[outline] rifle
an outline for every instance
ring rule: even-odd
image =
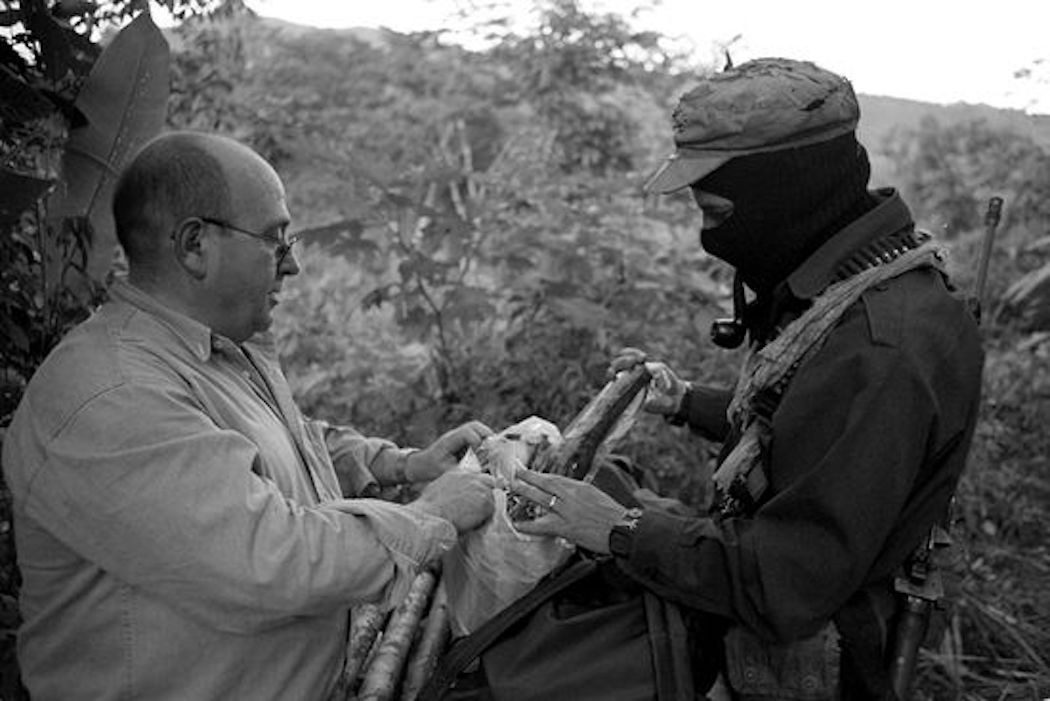
[[[914,550],[904,564],[902,574],[895,579],[895,589],[900,598],[898,617],[890,665],[890,681],[897,698],[909,699],[921,644],[926,635],[933,609],[945,597],[941,574],[934,560],[935,551],[952,543],[948,531],[951,505],[943,523],[934,525],[926,539]],[[967,301],[969,310],[980,325],[989,265],[996,230],[1000,221],[1003,198],[994,195],[989,201],[984,221],[985,234],[973,293]]]
[[[988,269],[994,241],[995,233],[1000,221],[1004,199],[994,195],[989,200],[984,220],[985,232],[979,266],[973,294],[970,300],[970,309],[978,324],[981,323]]]

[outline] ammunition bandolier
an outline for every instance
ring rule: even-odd
[[[855,303],[866,290],[915,268],[932,267],[943,271],[944,251],[928,241],[930,235],[921,232],[896,241],[877,242],[868,251],[849,257],[842,269],[858,271],[828,287],[801,316],[786,326],[776,338],[764,346],[750,351],[745,359],[738,384],[728,410],[729,423],[740,438],[721,464],[714,476],[720,513],[724,516],[748,515],[767,487],[762,458],[763,448],[770,439],[770,417],[796,369],[819,347],[848,307]]]

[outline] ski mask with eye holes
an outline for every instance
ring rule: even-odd
[[[724,222],[701,232],[701,242],[705,250],[737,268],[747,286],[761,296],[765,295],[838,231],[873,207],[874,201],[867,191],[870,167],[866,152],[851,133],[820,143],[797,148],[734,158],[691,186],[695,189],[732,200],[733,212]]]
[[[768,293],[811,253],[843,226],[872,207],[873,201],[866,191],[870,170],[867,154],[854,137],[860,109],[849,81],[812,63],[779,58],[756,59],[702,78],[697,86],[681,97],[672,115],[676,150],[646,182],[647,193],[669,193],[688,187],[732,202],[732,214],[717,226],[705,226],[700,239],[706,250],[736,267],[745,283],[760,296]]]

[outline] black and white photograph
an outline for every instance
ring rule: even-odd
[[[749,0],[0,0],[0,701],[1050,701],[1050,1]]]

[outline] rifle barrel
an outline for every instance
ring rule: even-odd
[[[998,196],[993,196],[989,200],[984,222],[985,226],[985,233],[977,278],[974,290],[974,296],[979,310],[984,308],[984,297],[988,270],[994,241],[995,233],[1000,221],[1004,199]]]

